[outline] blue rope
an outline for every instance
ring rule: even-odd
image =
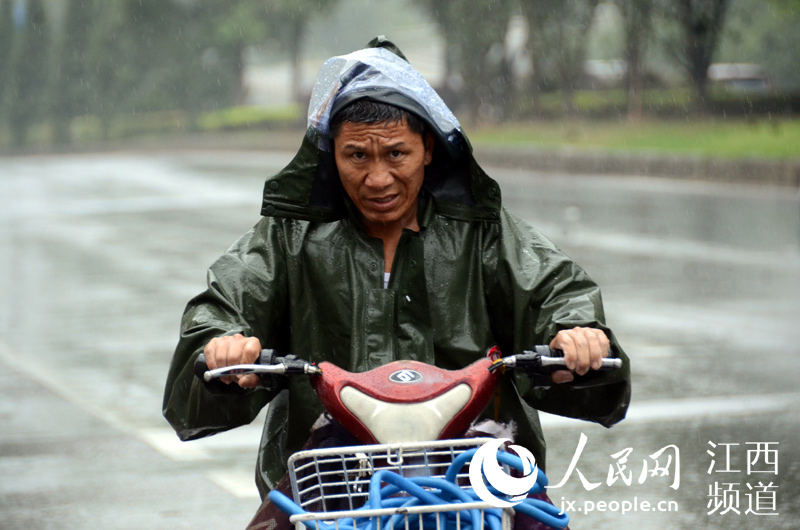
[[[461,488],[456,483],[456,478],[461,468],[470,461],[477,449],[472,449],[457,456],[450,465],[444,478],[420,477],[406,478],[387,470],[378,471],[371,477],[368,502],[356,511],[372,509],[407,507],[422,505],[456,504],[481,500],[472,488]],[[479,530],[481,523],[480,510],[474,509],[426,514],[409,518],[410,530],[420,530],[420,520],[423,528],[437,527],[447,530],[455,530],[458,522],[462,530]],[[564,529],[569,521],[569,517],[555,506],[539,499],[526,498],[514,506],[515,510],[554,528]],[[358,530],[396,530],[404,527],[406,515],[395,515],[390,516],[349,518],[340,520],[338,526],[339,530],[354,528]],[[291,516],[308,513],[280,491],[272,490],[267,497],[280,509]],[[484,509],[483,523],[489,530],[501,530],[502,509]],[[522,461],[518,456],[499,451],[497,461],[521,471],[525,470]],[[537,479],[528,493],[541,493],[547,485],[547,478],[539,469]],[[304,521],[304,525],[311,530],[337,530],[336,525],[315,521]],[[391,497],[400,492],[406,492],[411,496]],[[490,487],[493,494],[500,493]]]

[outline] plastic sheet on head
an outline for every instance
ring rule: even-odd
[[[331,111],[339,100],[363,93],[366,98],[371,92],[382,91],[395,92],[415,102],[427,113],[431,123],[439,129],[439,135],[455,148],[461,139],[459,122],[441,98],[422,76],[406,61],[385,48],[368,48],[327,60],[322,66],[313,89],[308,114],[308,127],[317,133],[321,149],[328,150],[329,146],[325,139],[329,138]]]

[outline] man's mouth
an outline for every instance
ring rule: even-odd
[[[390,196],[371,198],[366,200],[371,204],[373,208],[380,210],[390,209],[394,204],[398,196],[395,194]]]

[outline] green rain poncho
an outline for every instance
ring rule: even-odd
[[[548,343],[559,330],[579,326],[603,328],[612,340],[612,355],[625,359],[624,369],[613,372],[591,372],[571,383],[537,391],[523,374],[506,377],[501,387],[499,420],[516,424],[516,442],[528,448],[543,468],[546,450],[537,410],[594,421],[608,427],[624,417],[630,397],[629,364],[610,331],[605,328],[600,290],[585,272],[535,229],[502,208],[499,186],[481,170],[455,117],[429,85],[387,41],[372,42],[375,46],[327,61],[320,72],[310,103],[308,132],[297,155],[288,166],[265,182],[262,219],[209,268],[207,290],[190,301],[182,320],[181,337],[170,368],[164,398],[164,414],[183,441],[195,439],[249,423],[270,402],[260,447],[256,481],[263,496],[285,474],[287,456],[301,448],[322,408],[307,379],[297,376],[281,391],[231,389],[213,394],[193,374],[193,361],[212,337],[239,333],[259,338],[263,347],[294,354],[312,362],[329,361],[351,371],[366,371],[396,359],[415,359],[449,369],[461,368],[480,358],[496,343],[506,355]],[[405,107],[423,119],[438,138],[434,161],[427,167],[418,213],[420,232],[404,231],[396,252],[388,288],[383,288],[384,256],[381,240],[366,235],[339,181],[332,154],[328,128],[331,112],[361,97]]]

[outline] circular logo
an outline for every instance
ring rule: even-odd
[[[522,461],[523,477],[512,477],[503,470],[497,459],[497,452],[502,444],[511,440],[500,438],[488,442],[481,446],[472,457],[469,468],[469,477],[471,485],[478,496],[485,502],[501,508],[512,507],[522,502],[536,482],[538,471],[533,455],[526,448],[515,445],[510,445]],[[500,493],[509,496],[509,500],[501,499],[489,491],[487,484]]]
[[[389,377],[389,380],[396,383],[409,384],[416,383],[420,382],[423,378],[423,374],[417,371],[409,369],[404,369],[392,373]]]

